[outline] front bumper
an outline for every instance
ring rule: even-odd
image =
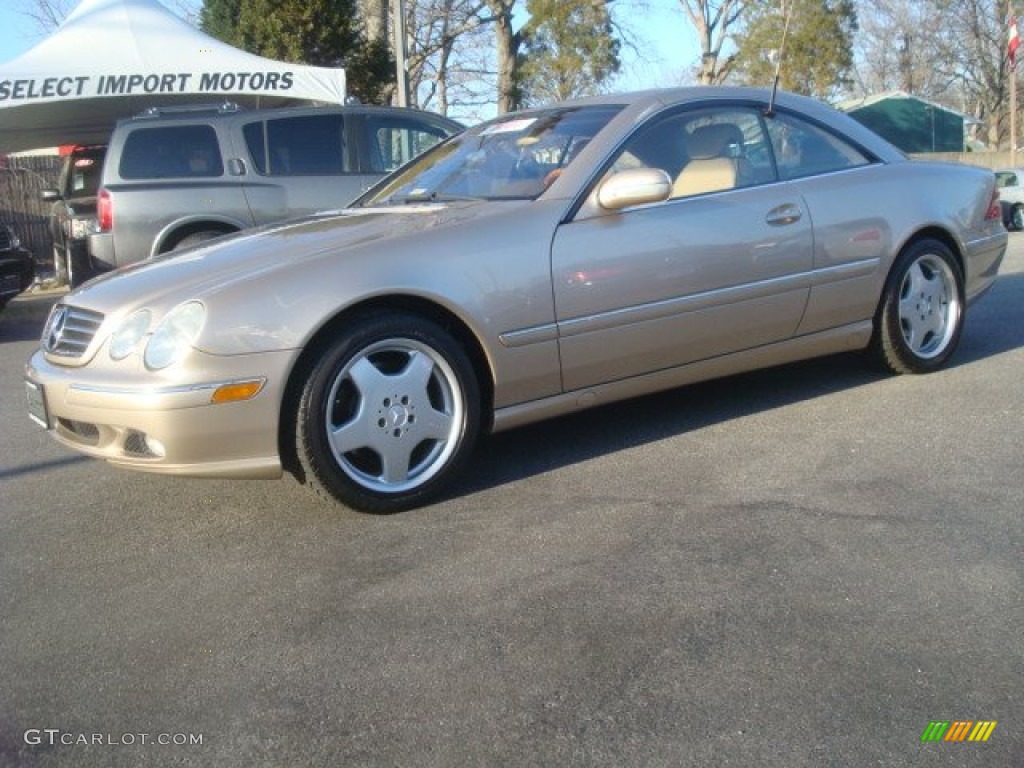
[[[161,381],[153,374],[120,375],[107,370],[65,367],[51,363],[40,349],[27,363],[24,377],[41,389],[46,409],[46,427],[59,442],[82,453],[129,469],[164,474],[203,477],[272,478],[283,475],[278,445],[279,416],[286,377],[293,357],[288,351],[226,357],[194,352],[199,361],[188,368],[203,373],[192,381]],[[266,382],[259,393],[247,400],[218,404],[211,403],[211,394],[224,384],[256,380]]]

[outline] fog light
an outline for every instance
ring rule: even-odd
[[[253,380],[255,381],[235,382],[224,385],[215,390],[211,397],[211,404],[220,404],[247,400],[257,395],[262,389],[265,383],[265,379]]]

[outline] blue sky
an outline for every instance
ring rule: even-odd
[[[633,14],[643,19],[630,18],[626,20],[636,38],[639,53],[628,49],[623,50],[624,68],[615,87],[620,90],[677,85],[685,81],[696,60],[698,47],[695,34],[689,26],[678,0],[649,0],[643,13]],[[0,65],[16,58],[43,38],[33,21],[21,10],[33,6],[33,0],[0,0]],[[175,8],[172,3],[165,3],[168,7]],[[198,6],[201,0],[195,0],[194,4]]]

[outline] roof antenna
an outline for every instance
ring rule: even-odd
[[[765,116],[771,118],[774,114],[774,105],[779,84],[781,67],[784,56],[785,46],[793,8],[796,3],[790,2],[789,6],[786,12],[782,40],[777,55],[775,63],[775,72],[769,102],[764,112]]]

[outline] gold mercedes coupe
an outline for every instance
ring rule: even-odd
[[[479,435],[710,378],[847,350],[861,350],[894,373],[928,372],[943,366],[955,351],[968,306],[993,284],[1007,244],[993,172],[967,166],[913,161],[854,120],[810,99],[755,89],[685,88],[579,100],[497,117],[446,141],[385,179],[348,208],[239,233],[126,268],[88,283],[56,304],[25,374],[29,413],[63,445],[129,469],[190,476],[277,477],[287,470],[318,493],[359,510],[390,513],[435,497],[463,471]]]

